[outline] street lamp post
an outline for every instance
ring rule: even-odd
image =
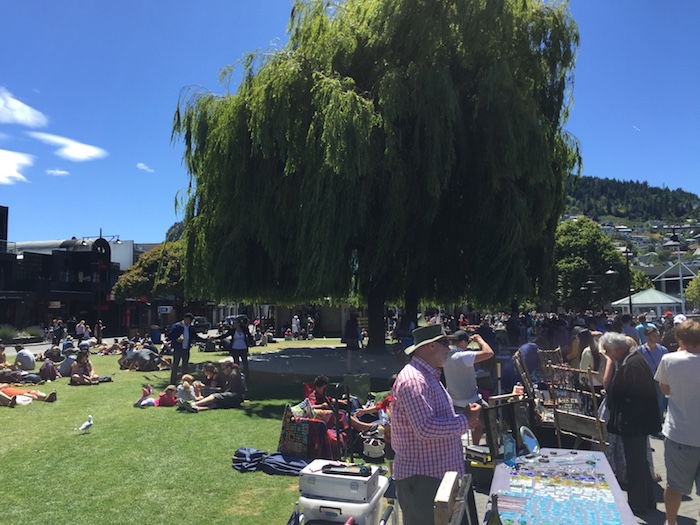
[[[632,278],[630,264],[630,260],[632,253],[627,246],[624,251],[625,256],[626,260],[627,273],[628,277],[628,292],[629,310],[629,314],[633,316],[632,307]]]
[[[682,261],[681,256],[681,251],[680,249],[681,245],[680,240],[678,236],[675,232],[675,227],[669,241],[663,244],[663,247],[668,248],[676,248],[677,252],[677,258],[679,281],[679,285],[681,305],[681,313],[685,313],[685,303],[683,281]]]

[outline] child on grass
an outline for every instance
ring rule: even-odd
[[[153,392],[152,386],[147,384],[147,387],[143,388],[141,398],[133,406],[137,408],[144,408],[153,406],[158,407],[170,407],[175,406],[177,402],[176,394],[177,388],[173,385],[168,385],[163,393],[161,393],[158,398],[149,397]]]
[[[193,376],[189,374],[184,374],[181,379],[180,383],[177,387],[177,400],[186,401],[196,401],[201,399],[201,383],[195,381]]]

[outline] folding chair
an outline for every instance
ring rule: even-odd
[[[591,370],[584,370],[554,365],[548,365],[555,382],[550,385],[550,392],[553,404],[555,430],[557,435],[558,445],[561,449],[561,436],[566,435],[575,437],[574,449],[579,447],[582,440],[599,445],[604,452],[607,445],[607,431],[605,423],[597,417],[598,411],[598,396],[593,386],[593,374]],[[587,377],[587,382],[581,382],[580,377]]]
[[[559,347],[552,350],[537,349],[537,353],[541,375],[544,380],[549,385],[553,379],[549,376],[551,371],[548,367],[548,365],[563,365],[564,361],[563,356]]]
[[[475,525],[479,523],[474,497],[471,474],[465,474],[460,481],[455,471],[445,473],[434,499],[434,525]]]

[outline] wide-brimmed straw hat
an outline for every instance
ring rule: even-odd
[[[405,353],[409,355],[422,346],[426,345],[447,337],[445,330],[441,324],[436,324],[432,325],[417,328],[412,331],[413,339],[414,344],[404,349]]]

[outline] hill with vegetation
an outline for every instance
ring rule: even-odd
[[[671,221],[679,221],[687,218],[700,219],[700,196],[680,189],[673,190],[651,186],[646,182],[629,181],[583,176],[569,181],[566,214],[583,214],[596,220],[606,216],[637,221],[660,220]]]

